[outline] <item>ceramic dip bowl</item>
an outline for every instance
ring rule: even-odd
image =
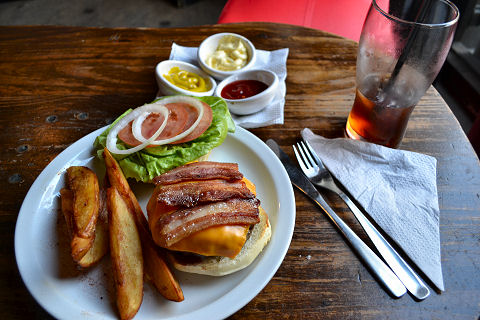
[[[255,113],[265,108],[272,102],[277,90],[279,81],[277,75],[273,72],[266,70],[248,70],[228,77],[218,84],[215,93],[216,96],[221,97],[226,101],[231,113],[238,115],[246,115]]]
[[[246,38],[238,34],[230,33],[219,33],[210,36],[204,40],[198,48],[197,59],[199,65],[204,71],[218,80],[222,80],[229,76],[239,73],[252,68],[256,60],[256,51],[254,45]],[[242,68],[231,70],[220,70],[220,67],[227,68],[236,62],[243,61],[246,63]],[[219,50],[219,46],[220,42],[227,46],[227,49],[223,50]],[[238,39],[243,45],[239,50],[232,50],[237,47],[237,45]],[[208,64],[213,61],[217,66],[216,68]],[[216,59],[212,60],[213,55]],[[246,55],[246,59],[242,58]]]
[[[214,93],[216,87],[216,83],[214,79],[199,68],[189,63],[173,60],[166,60],[157,64],[155,71],[156,80],[160,90],[163,95],[179,95],[179,94],[199,97],[206,96],[212,96]],[[205,85],[209,90],[196,92],[197,91],[188,90],[181,87],[172,83],[166,79],[165,75],[168,75],[170,70],[175,67],[177,67],[181,70],[189,72],[194,74],[200,77],[205,81]]]

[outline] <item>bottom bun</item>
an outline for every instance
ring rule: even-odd
[[[260,220],[250,231],[247,239],[240,253],[233,259],[226,257],[202,257],[200,261],[195,262],[189,261],[188,262],[175,252],[171,252],[170,256],[170,260],[173,266],[177,269],[184,272],[216,276],[223,276],[240,270],[251,264],[260,253],[269,241],[271,237],[271,226],[269,222],[268,217],[264,210],[260,206],[259,210]]]
[[[200,157],[193,161],[193,162],[208,161],[208,159],[211,153],[211,151],[208,152],[208,153]]]

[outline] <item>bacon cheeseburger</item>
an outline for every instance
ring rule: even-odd
[[[185,96],[172,96],[159,99],[151,103],[126,112],[121,116],[95,140],[94,146],[100,159],[105,147],[109,150],[116,159],[126,177],[149,183],[155,177],[174,168],[195,160],[199,160],[224,141],[228,132],[234,132],[235,127],[226,103],[223,99],[216,97],[206,97],[196,98]]]
[[[244,268],[252,263],[271,238],[271,227],[266,213],[260,206],[260,202],[256,197],[255,186],[239,172],[237,164],[202,161],[188,164],[174,169],[155,178],[156,187],[147,205],[148,220],[152,236],[156,244],[169,250],[169,258],[176,269],[186,272],[218,276],[229,274]]]

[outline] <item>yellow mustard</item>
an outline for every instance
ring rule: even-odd
[[[247,64],[248,58],[248,54],[247,49],[242,39],[231,35],[226,35],[221,38],[218,45],[216,50],[211,56],[207,58],[206,62],[209,67],[222,71],[230,71],[237,70],[243,67]]]
[[[169,70],[168,74],[164,74],[165,79],[174,85],[185,90],[196,92],[205,92],[210,90],[211,86],[205,79],[195,73],[183,70],[178,67],[173,67]]]

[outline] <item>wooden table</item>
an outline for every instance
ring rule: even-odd
[[[274,137],[291,156],[291,146],[299,137],[299,131],[306,126],[327,137],[341,137],[353,101],[356,51],[356,43],[320,31],[285,25],[262,23],[251,23],[172,29],[117,29],[62,27],[0,27],[0,147],[0,180],[3,186],[0,201],[0,260],[0,307],[3,319],[46,319],[51,318],[32,298],[20,278],[14,255],[14,227],[21,204],[30,186],[47,164],[69,145],[91,132],[109,123],[128,107],[134,107],[153,100],[157,91],[153,68],[160,61],[168,59],[172,42],[187,46],[198,46],[203,39],[213,33],[229,31],[246,35],[259,49],[270,50],[289,47],[285,124],[250,130],[263,140]],[[440,294],[433,292],[426,301],[416,302],[409,294],[395,301],[379,285],[325,216],[299,192],[295,191],[297,210],[295,232],[285,260],[274,277],[259,295],[231,318],[236,319],[290,318],[373,319],[477,319],[480,314],[480,168],[478,159],[455,118],[438,93],[431,87],[414,111],[401,148],[431,155],[438,159],[438,179],[442,260],[446,291]],[[357,232],[362,232],[344,204],[332,195],[327,199]]]

